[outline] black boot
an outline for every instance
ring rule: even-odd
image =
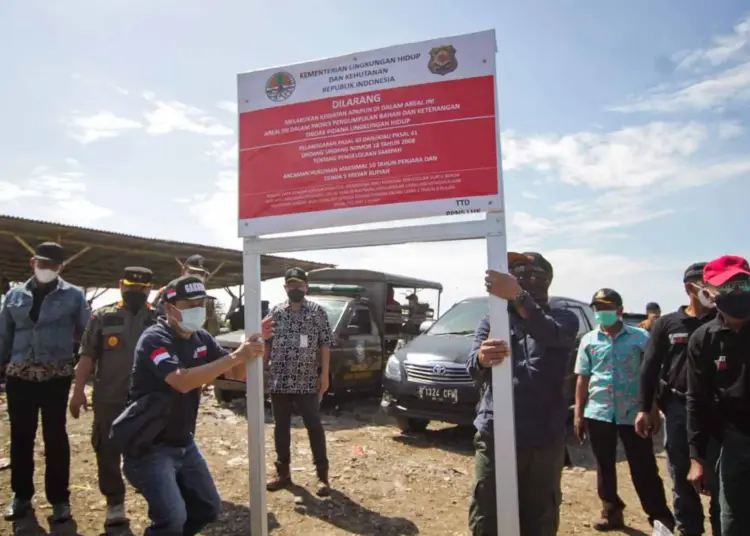
[[[30,500],[22,500],[16,497],[15,496],[11,503],[9,504],[4,513],[4,519],[7,521],[14,521],[22,519],[32,510],[32,504]]]
[[[279,491],[287,487],[292,484],[292,482],[289,464],[281,464],[277,462],[276,464],[276,474],[272,479],[268,481],[266,487],[269,492]]]
[[[326,497],[330,496],[330,487],[328,473],[328,466],[324,467],[318,467],[316,470],[317,476],[317,480],[316,495],[320,497]]]

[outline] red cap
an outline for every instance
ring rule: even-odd
[[[704,271],[704,281],[708,284],[715,287],[723,285],[732,278],[737,275],[745,275],[750,277],[750,267],[747,260],[741,257],[735,256],[722,256],[706,264]]]

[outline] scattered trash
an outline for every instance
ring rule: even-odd
[[[659,521],[655,521],[653,529],[652,536],[674,536],[672,532]]]

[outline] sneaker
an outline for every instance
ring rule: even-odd
[[[108,505],[107,508],[105,520],[105,526],[119,525],[127,522],[128,520],[126,513],[124,504],[117,504],[113,505]]]
[[[52,506],[52,523],[64,523],[70,520],[72,518],[70,504],[68,503],[59,503]]]
[[[7,521],[14,521],[22,519],[32,510],[32,505],[31,500],[23,500],[18,498],[14,498],[4,512],[4,519]]]

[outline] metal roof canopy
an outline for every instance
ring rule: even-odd
[[[337,283],[348,282],[360,282],[365,281],[392,284],[394,287],[405,288],[428,289],[443,291],[443,285],[437,282],[402,276],[389,274],[383,272],[361,269],[351,269],[324,268],[317,269],[308,273],[308,279],[310,283],[325,282],[333,282]]]
[[[194,254],[204,255],[206,267],[213,274],[207,283],[208,288],[223,288],[243,285],[243,252],[238,250],[141,237],[9,216],[0,215],[0,273],[7,281],[18,282],[27,280],[31,275],[29,260],[35,246],[41,242],[52,241],[60,243],[65,249],[68,257],[63,277],[69,282],[84,288],[114,288],[121,277],[125,266],[144,266],[154,271],[154,286],[163,286],[179,274],[181,261]],[[261,270],[262,280],[282,277],[288,268],[299,267],[306,271],[329,267],[333,265],[268,255],[262,255],[261,260]]]

